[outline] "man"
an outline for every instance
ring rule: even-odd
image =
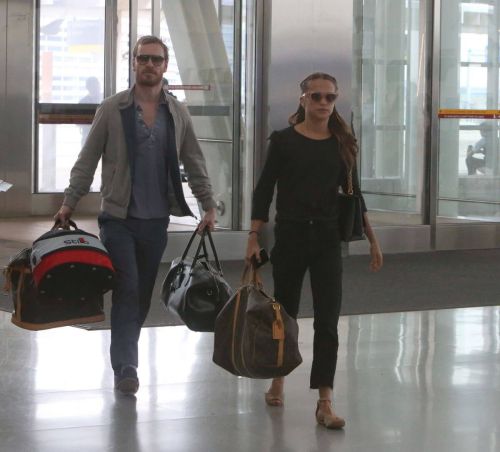
[[[493,160],[494,156],[492,151],[494,147],[492,139],[492,130],[488,121],[484,121],[479,125],[479,129],[481,137],[474,145],[469,145],[467,149],[466,162],[468,173],[468,175],[485,174],[489,174],[493,171],[494,165]]]
[[[88,193],[98,161],[102,158],[101,212],[98,218],[101,238],[110,255],[116,271],[116,284],[112,294],[110,355],[115,377],[115,388],[123,394],[135,394],[140,386],[137,375],[138,357],[138,342],[140,331],[149,310],[153,288],[161,258],[167,243],[167,229],[170,213],[179,216],[193,215],[186,203],[182,190],[179,160],[184,164],[193,194],[201,204],[205,214],[198,228],[214,228],[216,214],[215,203],[203,156],[195,136],[188,112],[174,97],[168,94],[163,78],[168,62],[168,49],[160,39],[146,35],[138,40],[133,51],[133,69],[136,75],[136,84],[130,89],[119,93],[105,100],[97,110],[89,135],[71,172],[69,187],[65,191],[63,205],[53,218],[66,224],[80,198]]]
[[[81,104],[99,104],[102,100],[102,96],[100,83],[97,77],[91,76],[86,79],[86,88],[88,92],[79,102]],[[90,130],[91,126],[87,124],[81,124],[79,126],[81,134],[81,145],[84,145],[87,137]]]

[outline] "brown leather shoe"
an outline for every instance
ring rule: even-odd
[[[119,376],[115,376],[115,389],[124,395],[134,395],[138,391],[139,387],[139,381],[137,376],[137,372],[135,368],[131,366],[126,366],[121,372]]]
[[[331,401],[328,399],[319,399],[317,403],[316,413],[315,413],[318,424],[322,425],[329,429],[342,429],[345,425],[345,420],[335,414],[331,405]],[[330,409],[326,410],[320,408],[322,404],[327,404]]]

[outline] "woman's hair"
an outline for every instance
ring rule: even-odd
[[[336,137],[340,144],[340,148],[341,156],[349,170],[354,167],[358,150],[357,141],[348,125],[340,115],[334,105],[333,111],[328,122],[328,128],[332,135]],[[302,94],[307,93],[309,86],[309,82],[313,80],[320,79],[327,80],[333,83],[337,91],[338,89],[338,84],[336,79],[332,76],[328,74],[320,72],[316,72],[309,75],[300,83],[300,87]],[[289,117],[289,125],[295,125],[305,121],[305,108],[300,104],[297,111]]]

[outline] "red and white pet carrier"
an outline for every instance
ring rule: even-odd
[[[74,229],[62,229],[56,224],[52,230],[44,234],[33,242],[31,253],[31,266],[34,283],[38,291],[39,296],[44,296],[63,299],[73,299],[78,298],[84,300],[85,298],[103,294],[112,288],[114,277],[114,270],[107,251],[97,236],[79,229],[73,221],[69,223]]]

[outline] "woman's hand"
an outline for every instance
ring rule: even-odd
[[[251,265],[254,258],[258,262],[260,262],[260,246],[258,240],[258,234],[254,232],[249,234],[245,259],[247,264]]]
[[[382,268],[383,264],[383,256],[379,245],[377,241],[374,241],[370,246],[370,252],[371,258],[369,267],[371,272],[376,272],[380,270]]]

